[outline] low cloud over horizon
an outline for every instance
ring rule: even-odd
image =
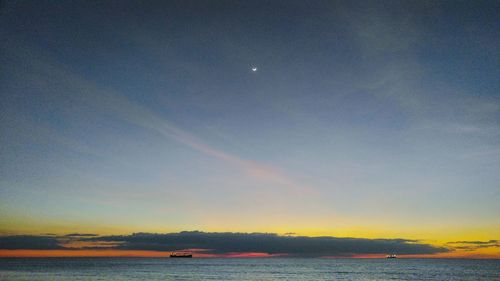
[[[418,240],[402,239],[375,239],[336,237],[328,236],[317,237],[280,235],[272,233],[246,233],[224,232],[185,231],[176,233],[135,233],[128,235],[115,235],[101,236],[73,233],[69,235],[20,235],[0,236],[0,250],[76,250],[80,249],[91,250],[103,249],[103,244],[105,249],[120,250],[163,251],[177,251],[190,249],[194,252],[201,252],[205,254],[222,255],[234,253],[265,253],[271,255],[279,255],[309,257],[334,256],[351,256],[367,254],[378,254],[397,253],[403,255],[434,254],[450,252],[450,248],[437,246],[423,243]],[[79,242],[82,247],[75,247]]]
[[[467,251],[472,251],[483,248],[500,248],[500,240],[490,240],[486,241],[458,241],[448,242],[447,245],[451,245],[454,249],[457,249]]]

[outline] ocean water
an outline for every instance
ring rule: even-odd
[[[128,258],[22,258],[10,259],[2,258],[0,262],[0,280],[67,280],[71,281],[82,280],[500,280],[500,260],[461,260],[439,259],[331,259],[309,258],[259,258],[230,259],[214,258],[208,259]]]

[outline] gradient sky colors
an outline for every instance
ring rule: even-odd
[[[134,232],[171,233],[186,231],[266,233],[381,239],[401,238],[451,251],[420,253],[433,256],[500,257],[500,90],[500,3],[496,1],[103,1],[2,1],[0,8],[0,232],[2,240],[15,235],[54,237],[58,244],[67,233],[95,233],[101,236],[128,235]],[[0,246],[0,256],[33,249]],[[350,253],[356,256],[375,254],[367,250]],[[56,247],[37,251],[67,251]],[[122,255],[126,248],[109,249]]]

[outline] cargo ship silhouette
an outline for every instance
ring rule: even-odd
[[[170,258],[192,258],[192,254],[186,253],[179,253],[173,252],[170,254]]]

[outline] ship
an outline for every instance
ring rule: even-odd
[[[397,255],[396,254],[390,254],[392,255],[388,255],[385,257],[389,259],[393,259],[397,258]]]
[[[170,258],[191,258],[193,257],[192,254],[186,253],[179,253],[173,252],[170,254]]]

